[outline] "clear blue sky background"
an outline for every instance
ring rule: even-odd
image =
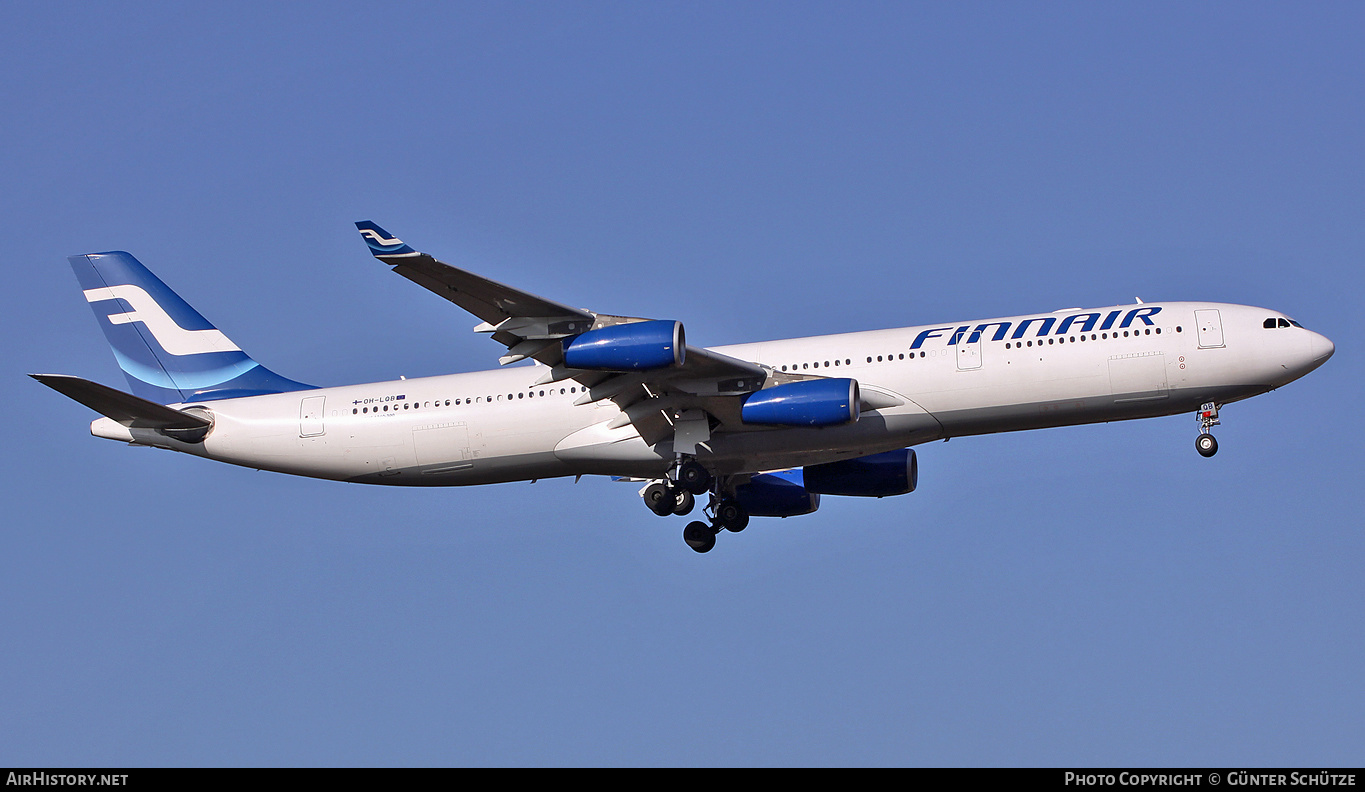
[[[117,4],[9,2],[0,11],[0,206],[8,228],[3,255],[13,297],[2,317],[5,512],[0,553],[0,765],[1360,765],[1365,744],[1361,313],[1365,232],[1365,11],[1359,3],[465,3]],[[1335,340],[1336,358],[1301,382],[1226,409],[1216,459],[1196,455],[1194,416],[966,439],[920,447],[920,492],[885,501],[831,498],[811,517],[756,522],[703,557],[681,543],[682,520],[652,517],[628,485],[589,479],[420,492],[295,479],[90,438],[91,412],[26,378],[31,371],[70,373],[125,386],[64,257],[103,249],[129,249],[251,354],[286,376],[324,385],[492,368],[501,348],[469,330],[477,321],[374,263],[351,223],[369,217],[449,262],[594,310],[684,320],[692,342],[708,345],[1144,300],[1203,299],[1274,306]]]

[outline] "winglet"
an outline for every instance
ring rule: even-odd
[[[375,257],[404,256],[420,255],[417,251],[373,222],[368,220],[355,222],[356,226]]]

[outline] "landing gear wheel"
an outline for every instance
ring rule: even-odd
[[[678,502],[677,490],[667,484],[661,483],[655,483],[647,487],[643,494],[643,499],[647,507],[655,514],[659,516],[668,516],[673,514]]]
[[[683,538],[686,544],[698,553],[707,553],[715,546],[717,531],[705,522],[695,521],[688,524],[683,531]]]
[[[1196,449],[1200,455],[1207,458],[1213,456],[1217,451],[1217,441],[1209,431],[1220,423],[1217,404],[1213,402],[1208,402],[1201,405],[1200,409],[1196,416],[1199,423],[1199,429],[1200,433],[1196,440]]]
[[[712,476],[706,468],[695,460],[689,459],[679,465],[677,473],[677,484],[694,495],[699,495],[708,491],[712,481]]]
[[[737,533],[745,529],[749,521],[749,516],[746,510],[736,501],[727,499],[720,502],[714,509],[717,527]]]
[[[689,514],[693,509],[695,505],[695,497],[692,492],[682,488],[676,488],[676,503],[672,510],[672,514],[681,516]]]

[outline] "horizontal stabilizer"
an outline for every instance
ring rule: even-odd
[[[149,401],[97,383],[74,376],[51,374],[29,374],[32,378],[124,426],[131,428],[148,428],[160,431],[206,429],[213,423],[209,419]]]

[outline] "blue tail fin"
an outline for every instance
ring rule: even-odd
[[[418,255],[416,251],[402,241],[371,221],[366,220],[355,223],[362,236],[375,256]]]
[[[123,372],[135,396],[164,404],[208,400],[310,389],[314,388],[273,373],[249,357],[131,255],[125,252],[108,252],[68,257],[71,265]]]

